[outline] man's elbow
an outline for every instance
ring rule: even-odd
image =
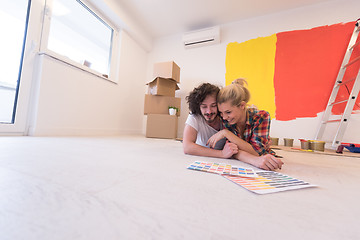
[[[183,150],[184,154],[190,154],[190,152],[189,148],[183,147]]]
[[[184,154],[192,154],[191,151],[191,146],[188,145],[190,144],[184,144],[183,142],[183,150]]]

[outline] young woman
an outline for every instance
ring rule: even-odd
[[[208,141],[207,143],[210,147],[214,147],[219,140],[225,137],[229,141],[237,145],[240,151],[232,157],[239,160],[253,165],[266,170],[272,170],[281,169],[283,162],[274,156],[274,152],[270,148],[270,140],[269,136],[270,122],[270,116],[268,112],[247,107],[247,104],[250,98],[250,91],[245,87],[246,81],[243,79],[237,79],[231,84],[221,89],[217,97],[217,101],[220,114],[222,117],[226,128],[213,135]]]

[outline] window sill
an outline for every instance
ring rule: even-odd
[[[109,77],[107,77],[100,73],[86,66],[76,62],[66,57],[58,55],[58,54],[46,52],[39,52],[38,55],[41,56],[46,56],[50,58],[63,63],[69,66],[73,67],[77,69],[88,73],[97,77],[111,82],[117,84],[117,81],[116,81]]]

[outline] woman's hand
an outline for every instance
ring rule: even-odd
[[[207,142],[207,145],[211,148],[215,148],[215,146],[217,142],[225,137],[225,131],[226,131],[228,130],[225,129],[221,130],[215,134],[211,136]]]
[[[266,170],[270,170],[273,171],[277,169],[281,169],[281,168],[284,163],[278,158],[270,154],[266,154],[266,155],[259,156],[254,163],[255,166],[262,169]]]
[[[232,143],[231,144],[228,140],[224,146],[223,151],[222,149],[223,158],[230,158],[235,154],[237,154],[239,150],[236,144]]]

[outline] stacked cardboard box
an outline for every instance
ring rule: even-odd
[[[145,95],[144,110],[144,114],[147,115],[146,137],[159,138],[171,138],[175,139],[177,136],[178,120],[178,116],[180,116],[181,102],[180,98],[175,97],[175,91],[179,89],[178,84],[180,81],[180,68],[174,61],[167,62],[155,63],[153,73],[153,80],[147,84],[148,86],[148,94]],[[178,110],[176,115],[169,115],[169,106],[176,107]]]

